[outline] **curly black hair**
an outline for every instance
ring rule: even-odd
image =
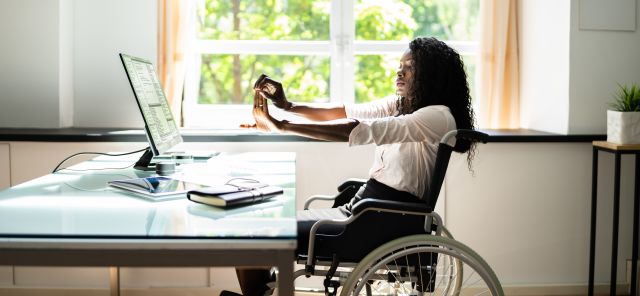
[[[409,48],[414,64],[414,76],[413,87],[408,90],[413,100],[402,97],[398,100],[400,114],[409,114],[423,107],[434,105],[443,105],[449,108],[455,120],[457,129],[474,129],[475,116],[473,110],[464,64],[459,54],[445,43],[432,37],[427,38],[417,38],[409,43]],[[471,170],[471,163],[475,154],[475,143],[463,140],[458,140],[453,150],[461,153],[468,152],[467,159],[468,165]]]

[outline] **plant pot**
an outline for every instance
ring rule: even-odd
[[[607,141],[610,142],[620,144],[640,144],[640,112],[623,112],[608,110],[607,113]]]

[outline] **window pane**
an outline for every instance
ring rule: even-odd
[[[467,75],[467,80],[469,85],[470,93],[472,99],[475,99],[475,94],[476,70],[476,66],[477,56],[473,55],[463,55],[462,57]]]
[[[355,83],[355,101],[358,103],[373,101],[387,96],[395,94],[395,78],[401,54],[393,54],[391,55],[360,55],[356,56]]]
[[[395,94],[395,87],[396,71],[400,58],[400,54],[395,55],[362,55],[356,56],[355,97],[355,101],[358,103],[370,102],[387,96]],[[476,60],[475,56],[462,56],[472,97],[474,93],[474,83]]]
[[[328,56],[301,56],[279,55],[217,55],[207,54],[202,56],[200,87],[198,99],[198,104],[251,104],[253,100],[253,84],[262,72],[282,83],[287,97],[294,101],[311,102],[327,102],[329,95],[329,88],[330,62]]]
[[[198,38],[202,39],[225,40],[329,40],[329,28],[330,0],[227,0],[223,1],[215,0],[206,0],[203,6],[198,11],[200,22],[198,30]]]
[[[355,9],[356,29],[356,40],[384,40],[391,41],[408,40],[418,37],[435,37],[441,40],[476,40],[479,5],[479,0],[394,0],[386,1],[364,0],[357,0]]]

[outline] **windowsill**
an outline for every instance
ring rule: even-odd
[[[0,128],[0,141],[43,141],[56,142],[147,142],[146,137],[142,130],[106,128],[70,128],[48,129],[18,128]],[[182,129],[183,138],[187,142],[321,142],[316,140],[293,135],[267,134],[249,130],[221,130],[199,129]],[[602,134],[563,135],[526,129],[500,129],[496,130],[482,130],[490,135],[490,142],[586,142],[606,140],[606,135]]]

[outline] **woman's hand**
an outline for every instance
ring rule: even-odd
[[[273,118],[269,113],[267,101],[257,90],[254,96],[254,103],[252,111],[255,120],[255,124],[241,124],[240,128],[256,129],[263,132],[279,132],[280,128],[281,122]]]
[[[265,74],[261,74],[254,84],[254,90],[258,93],[264,98],[271,100],[276,107],[281,109],[286,110],[290,109],[292,105],[287,99],[285,94],[281,83],[272,79]]]
[[[254,124],[241,124],[240,128],[256,129],[263,132],[284,132],[322,140],[335,141],[348,141],[350,133],[359,123],[357,120],[344,118],[340,120],[336,120],[317,123],[292,123],[285,120],[280,121],[275,119],[269,114],[267,98],[260,92],[256,91],[254,96],[253,115],[255,122]]]

